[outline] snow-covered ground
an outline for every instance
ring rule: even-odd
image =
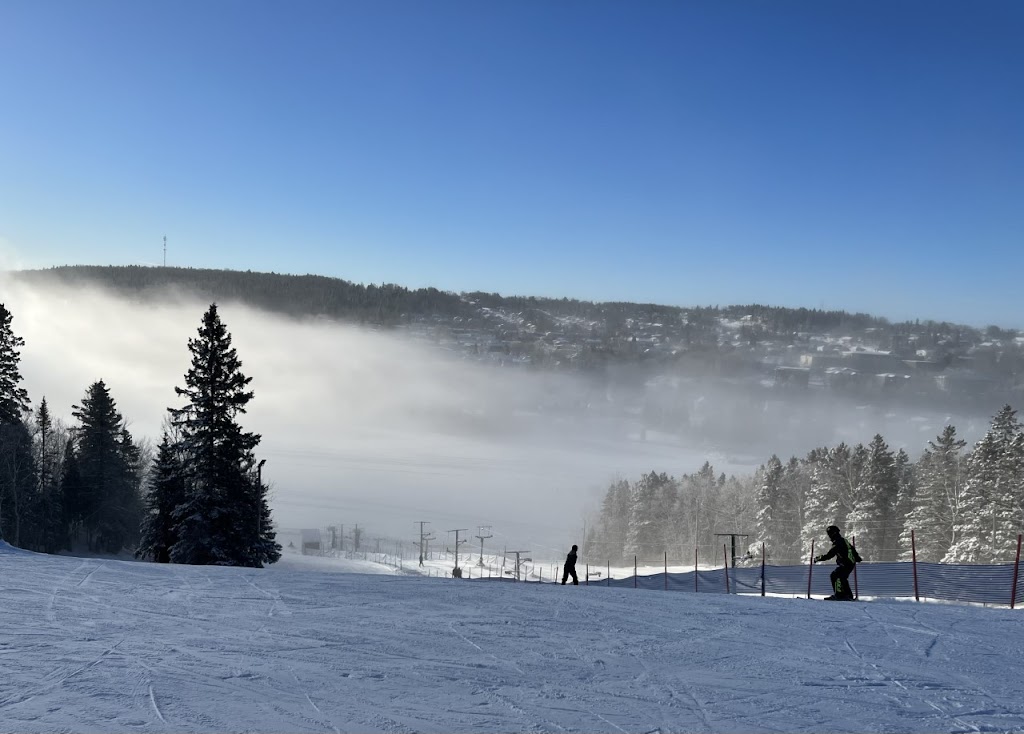
[[[884,731],[917,732],[1024,731],[1024,616],[1008,609],[889,601],[850,603],[443,578],[406,575],[377,564],[287,555],[278,566],[264,570],[176,566],[32,554],[0,546],[0,730],[7,732],[423,732]]]

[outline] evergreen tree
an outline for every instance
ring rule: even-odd
[[[855,495],[855,503],[847,519],[846,535],[857,538],[857,546],[863,556],[878,561],[895,560],[897,537],[888,537],[896,504],[899,485],[894,456],[881,435],[876,434],[869,447],[863,473]]]
[[[1007,404],[995,416],[988,432],[976,445],[967,463],[967,476],[962,495],[963,501],[961,517],[954,527],[957,539],[943,559],[948,563],[999,563],[1013,560],[1016,546],[1016,537],[1021,528],[1020,493],[1024,445],[1019,437],[1022,428],[1014,410]]]
[[[917,485],[906,520],[902,540],[903,551],[901,559],[906,561],[911,560],[912,550],[910,532],[914,530],[914,540],[918,560],[926,562],[940,562],[957,539],[955,529],[962,521],[962,496],[964,476],[962,451],[967,443],[957,437],[955,427],[947,424],[941,434],[931,441],[917,464]]]
[[[759,473],[759,482],[755,491],[756,516],[754,540],[750,547],[750,552],[759,555],[763,544],[768,555],[773,558],[779,555],[784,542],[780,538],[780,526],[785,516],[784,477],[785,470],[780,460],[776,455],[772,455],[766,465],[762,467]]]
[[[174,510],[185,501],[185,484],[183,466],[178,453],[178,448],[165,430],[149,482],[149,490],[146,500],[146,511],[142,525],[140,546],[135,556],[142,558],[149,558],[160,563],[167,563],[171,561],[170,550],[178,540],[177,528],[174,518]]]
[[[35,507],[36,493],[35,468],[30,431],[21,420],[10,423],[0,422],[0,538],[20,547],[26,543],[21,534],[28,530],[28,541],[32,540],[31,521]]]
[[[801,534],[804,524],[804,507],[810,481],[806,465],[795,457],[791,457],[785,468],[783,479],[783,493],[785,513],[777,522],[778,529],[779,555],[775,555],[776,563],[801,563]]]
[[[68,551],[74,550],[74,541],[85,534],[85,518],[89,508],[89,496],[82,477],[73,438],[68,438],[61,467],[60,486],[65,543]]]
[[[886,528],[887,543],[892,543],[896,547],[886,558],[891,561],[899,560],[903,557],[904,551],[910,547],[908,543],[904,544],[904,537],[906,533],[906,520],[913,506],[917,488],[917,479],[914,465],[906,451],[901,448],[896,453],[894,459],[894,469],[896,477],[897,489],[895,504]]]
[[[20,358],[19,348],[24,346],[24,340],[12,331],[12,314],[0,303],[0,539],[5,539],[16,545],[21,545],[22,524],[29,518],[35,490],[35,471],[30,435],[23,419],[29,408],[28,392],[20,385],[22,377],[19,370]]]
[[[185,499],[173,512],[178,535],[170,551],[171,560],[177,563],[259,566],[279,559],[280,552],[270,520],[265,487],[255,480],[253,451],[260,441],[259,435],[243,431],[236,421],[254,395],[246,388],[252,380],[241,372],[241,362],[231,344],[231,337],[220,318],[215,304],[211,304],[198,331],[198,337],[188,341],[193,363],[185,376],[186,388],[175,387],[176,393],[188,401],[184,407],[171,410],[173,425],[182,432],[181,448],[185,471]]]
[[[81,518],[90,549],[116,553],[136,540],[141,515],[137,471],[138,452],[110,393],[104,382],[100,379],[88,388],[80,406],[73,406],[72,414],[81,423],[75,430],[78,469],[82,483],[79,498]]]
[[[858,490],[868,451],[860,444],[851,450],[844,442],[831,449],[823,448],[814,450],[808,455],[809,478],[804,506],[804,523],[801,535],[801,555],[805,559],[810,553],[813,540],[820,549],[825,529],[830,525],[844,526],[850,513],[856,505]]]
[[[631,490],[628,480],[620,479],[611,484],[603,500],[598,532],[594,547],[607,558],[620,560],[624,557],[624,553],[629,523],[629,514]]]
[[[66,431],[51,416],[45,396],[36,411],[34,440],[36,445],[37,486],[33,519],[35,538],[32,548],[54,554],[67,543],[60,479],[61,446],[66,439]]]
[[[30,407],[27,392],[20,384],[22,378],[19,370],[20,358],[19,348],[24,346],[24,340],[12,331],[12,314],[0,302],[0,425],[9,425],[19,423]]]
[[[708,555],[715,559],[718,555],[718,539],[715,535],[718,530],[720,515],[725,514],[720,491],[725,482],[724,475],[716,477],[714,467],[706,461],[697,474],[686,477],[689,487],[688,493],[691,499],[690,509],[692,513],[692,535],[694,544],[703,549],[700,555]]]
[[[659,475],[653,471],[648,474],[642,475],[640,480],[632,485],[629,521],[624,552],[626,559],[635,556],[642,558],[649,558],[663,548],[656,518],[658,488],[668,480],[665,474]]]

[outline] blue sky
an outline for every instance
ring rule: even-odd
[[[863,311],[898,319],[919,317],[1024,328],[1024,4],[1017,2],[522,2],[146,2],[5,0],[0,6],[0,240],[8,266],[41,267],[65,264],[161,264],[163,235],[168,236],[168,265],[325,274],[359,282],[688,305],[754,302]]]

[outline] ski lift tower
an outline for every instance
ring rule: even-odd
[[[750,536],[748,534],[732,533],[716,533],[715,537],[729,537],[731,540],[731,556],[732,566],[735,568],[737,557],[736,538],[746,538]]]
[[[517,582],[521,580],[520,572],[521,562],[529,562],[533,560],[530,558],[520,558],[521,554],[529,553],[529,550],[519,550],[515,551],[507,551],[505,555],[515,555],[516,558],[515,563],[515,573],[514,577]]]

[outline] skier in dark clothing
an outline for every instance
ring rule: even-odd
[[[835,557],[837,566],[830,575],[834,594],[825,598],[827,600],[835,600],[852,601],[854,597],[848,581],[849,576],[856,564],[862,560],[853,545],[843,538],[837,526],[832,525],[827,528],[827,533],[832,543],[832,548],[826,553],[815,557],[815,563]]]
[[[576,573],[575,566],[577,559],[577,545],[573,545],[571,550],[568,554],[565,562],[562,581],[562,585],[565,585],[570,575],[572,577],[574,585],[578,585],[578,578]]]

